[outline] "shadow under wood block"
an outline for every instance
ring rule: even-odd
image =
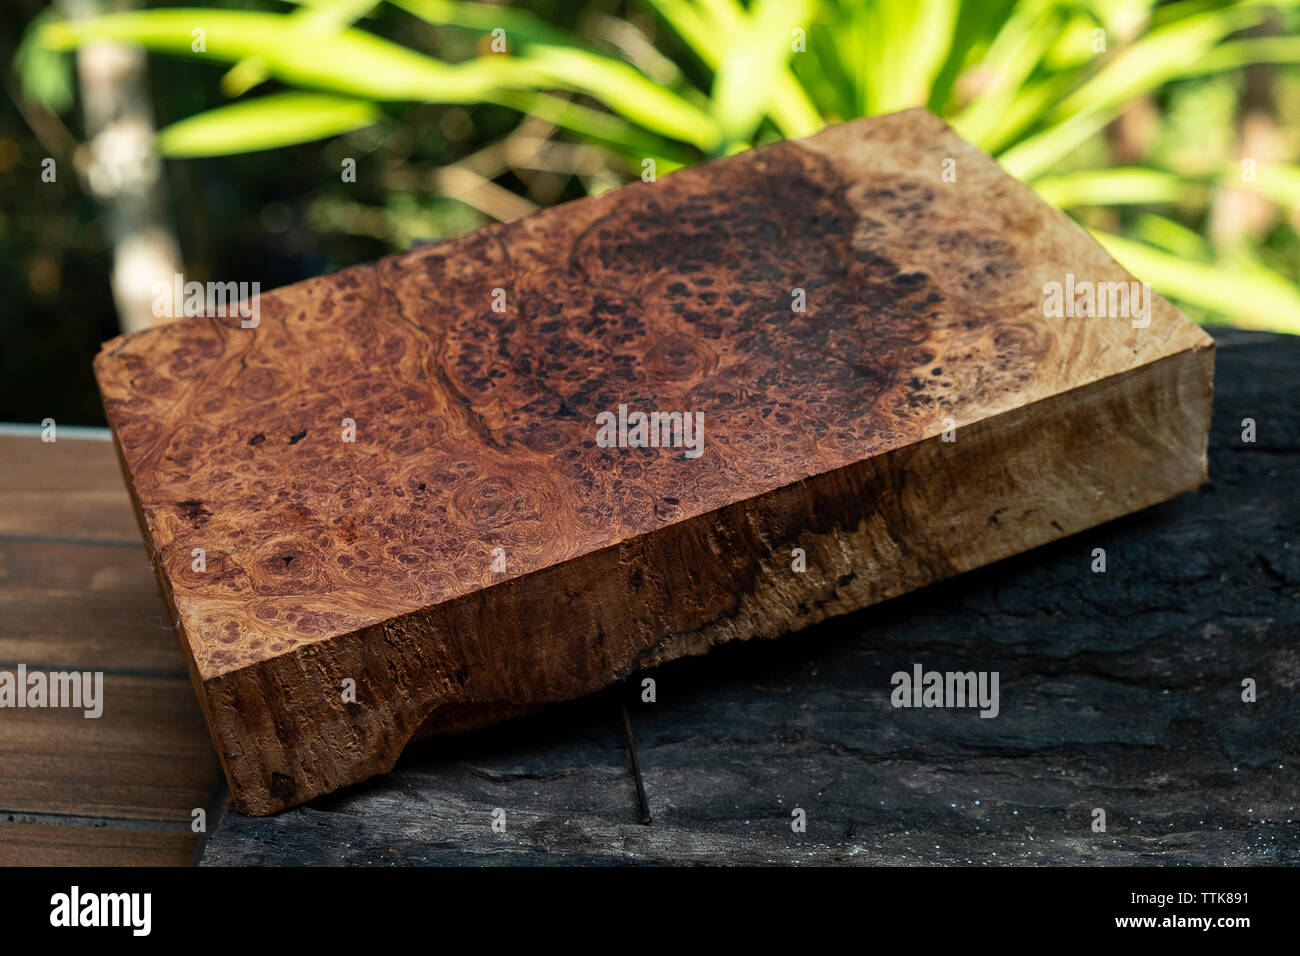
[[[632,672],[730,640],[778,635],[931,583],[1172,497],[1203,481],[1212,384],[1212,341],[1167,303],[1141,294],[1146,313],[1134,319],[1106,286],[1133,280],[1083,231],[921,109],[846,124],[800,142],[778,144],[263,295],[257,328],[242,329],[239,318],[193,318],[106,343],[95,366],[139,516],[239,810],[264,815],[390,769],[413,737],[480,726],[599,690]],[[1100,290],[1101,316],[1052,309],[1046,287]],[[642,448],[636,413],[682,413]],[[945,159],[954,159],[957,182],[944,182]]]

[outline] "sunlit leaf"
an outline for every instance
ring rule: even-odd
[[[302,42],[289,15],[186,8],[167,8],[108,15],[89,19],[51,24],[42,31],[42,40],[50,49],[69,49],[90,39],[109,39],[138,44],[155,51],[229,63],[255,57],[264,62],[269,74],[288,83],[374,100],[410,100],[449,103],[479,103],[486,93],[505,88],[535,85],[544,77],[521,59],[509,57],[483,57],[453,65],[422,55],[368,33],[352,29]],[[201,38],[203,50],[196,49]]]
[[[766,112],[778,77],[783,73],[786,61],[792,55],[792,40],[794,29],[803,27],[807,20],[808,6],[806,0],[755,0],[743,28],[730,44],[715,76],[713,92],[713,112],[728,143],[748,141]]]
[[[928,103],[931,86],[946,62],[953,41],[959,3],[955,0],[913,0],[907,3],[862,4],[853,8],[851,43],[857,48],[848,52],[858,60],[863,100],[868,112],[888,112]]]
[[[1059,31],[1060,21],[1054,8],[1044,2],[1021,4],[1008,20],[979,65],[979,71],[990,78],[979,96],[953,120],[953,126],[962,135],[978,145],[985,145],[1004,118],[1009,107],[1041,60],[1048,47]]]
[[[742,27],[746,16],[744,8],[735,0],[714,0],[709,11],[705,12],[686,0],[648,0],[664,19],[687,43],[704,64],[716,71],[720,68],[730,49],[746,35]],[[788,67],[780,64],[775,68],[771,83],[769,109],[771,117],[783,135],[792,138],[807,136],[821,128],[824,122],[804,89]]]
[[[459,0],[391,0],[396,5],[429,23],[487,32],[502,29],[507,51],[524,53],[528,61],[539,66],[544,76],[568,89],[583,91],[644,127],[710,149],[719,141],[719,131],[707,114],[677,94],[650,80],[630,65],[591,49],[527,11],[500,6]]]
[[[1260,63],[1300,63],[1300,37],[1291,36],[1287,37],[1268,37],[1237,40],[1223,44],[1198,61],[1188,64],[1181,75],[1190,76],[1233,70]]]
[[[48,8],[36,16],[26,30],[14,56],[14,68],[18,76],[24,96],[56,113],[65,113],[73,103],[75,85],[71,57],[47,49],[40,42],[39,37],[45,26],[58,19],[57,10]]]
[[[295,23],[302,42],[310,42],[315,37],[337,33],[357,20],[379,4],[379,0],[314,0],[289,16]],[[259,58],[248,58],[237,63],[221,80],[222,90],[230,97],[241,95],[268,78],[266,64]]]
[[[1194,195],[1207,193],[1206,187],[1186,180],[1174,174],[1158,170],[1142,168],[1122,168],[1118,169],[1089,170],[1037,179],[1032,182],[1033,189],[1045,200],[1061,208],[1101,205],[1176,203]]]
[[[1165,217],[1150,213],[1142,213],[1135,217],[1130,231],[1132,237],[1175,255],[1189,262],[1209,262],[1213,260],[1213,250],[1210,243],[1202,236],[1190,228]]]
[[[1189,18],[1151,32],[1121,50],[1094,76],[1057,106],[1053,113],[1058,117],[1103,110],[1128,102],[1136,96],[1158,87],[1172,78],[1183,75],[1189,63],[1202,56],[1230,34],[1259,22],[1265,15],[1262,11],[1245,8],[1230,8],[1224,10]]]
[[[1154,289],[1174,301],[1180,301],[1229,316],[1242,327],[1300,334],[1300,292],[1295,285],[1276,273],[1255,264],[1237,265],[1222,263],[1212,266],[1191,262],[1133,240],[1095,231],[1094,236],[1118,262],[1141,280],[1150,282]]]
[[[1012,147],[998,157],[1006,169],[1021,178],[1032,179],[1044,173],[1115,118],[1126,104],[1141,95],[1152,92],[1171,80],[1205,71],[1201,65],[1217,44],[1234,32],[1264,19],[1268,13],[1261,8],[1232,7],[1210,13],[1198,13],[1153,30],[1113,55],[1098,72],[1061,101],[1050,113],[1058,122]]]
[[[648,129],[692,143],[707,152],[714,148],[721,142],[721,131],[709,114],[677,94],[655,83],[628,64],[579,49],[547,46],[534,49],[522,59],[546,81],[591,95],[618,113]]]
[[[266,96],[217,108],[182,120],[159,132],[157,138],[159,150],[165,157],[180,158],[234,154],[276,148],[331,137],[372,124],[380,117],[380,111],[374,104],[322,94],[294,92]]]
[[[581,105],[553,94],[527,91],[494,94],[491,101],[539,118],[576,133],[630,159],[655,159],[658,170],[669,171],[690,163],[693,159],[688,150],[669,140],[658,137],[616,115]]]
[[[469,2],[465,0],[388,0],[392,4],[429,23],[441,26],[450,26],[487,33],[500,28],[503,32],[507,52],[513,53],[528,45],[541,43],[556,46],[583,46],[576,38],[549,24],[528,11],[500,4]]]
[[[1243,179],[1240,171],[1234,170],[1220,182],[1225,185],[1257,193],[1288,209],[1300,211],[1300,166],[1277,164],[1261,164],[1254,170],[1252,179],[1248,180]]]

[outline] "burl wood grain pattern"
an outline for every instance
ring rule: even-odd
[[[778,641],[726,646],[657,670],[658,701],[642,702],[639,682],[554,707],[529,720],[409,747],[396,770],[294,812],[257,820],[228,813],[212,829],[203,865],[508,865],[711,864],[1187,866],[1300,865],[1296,775],[1300,762],[1300,548],[1300,497],[1292,493],[1300,473],[1300,337],[1218,329],[1209,463],[1213,484],[1158,506],[855,614],[844,615]],[[1002,707],[998,719],[981,719],[968,709],[894,709],[890,676],[919,662],[936,671],[999,671]],[[641,825],[619,714],[620,698],[630,714],[654,825]],[[1266,409],[1267,423],[1258,443],[1241,442],[1241,421]],[[1259,699],[1246,705],[1239,696],[1244,675],[1258,679]],[[494,808],[507,808],[507,835],[488,828]],[[1090,573],[1095,546],[1109,555],[1107,574]],[[1108,832],[1092,833],[1092,809],[1106,808]],[[806,810],[807,832],[791,832],[791,810]]]
[[[263,295],[258,328],[241,329],[239,318],[193,318],[108,342],[95,363],[106,409],[214,739],[240,810],[264,815],[389,769],[411,738],[487,724],[599,689],[637,669],[738,638],[771,637],[1021,551],[1190,489],[1204,479],[1213,343],[1159,298],[1145,329],[1124,318],[1045,318],[1042,287],[1069,274],[1091,282],[1131,280],[1085,233],[924,111],[918,110],[841,125],[802,142],[778,144]],[[705,446],[697,459],[676,448],[600,447],[595,418],[623,404],[631,410],[702,412]],[[944,159],[955,158],[958,182],[941,180]],[[807,571],[792,571],[792,549],[806,551]],[[806,312],[791,309],[795,289],[806,295]],[[356,681],[356,703],[344,700],[345,680]]]

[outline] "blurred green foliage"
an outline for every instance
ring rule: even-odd
[[[266,231],[300,236],[306,229],[369,240],[378,252],[452,234],[634,178],[649,157],[660,172],[776,139],[806,135],[831,122],[924,104],[1085,226],[1127,267],[1200,320],[1300,333],[1300,0],[1075,0],[592,0],[584,5],[542,0],[509,6],[463,0],[247,0],[210,8],[163,7],[66,22],[47,9],[31,21],[13,59],[23,98],[54,114],[66,114],[72,101],[67,52],[97,37],[135,43],[163,56],[153,59],[163,155],[206,163],[248,162],[247,152],[277,148],[283,157],[237,168],[239,179],[292,179],[298,184],[258,213]],[[335,189],[339,160],[361,156],[371,188]],[[181,179],[180,189],[231,188],[233,174],[206,167]],[[325,149],[301,145],[329,137]]]

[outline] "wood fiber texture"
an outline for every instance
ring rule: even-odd
[[[920,109],[843,125],[801,142],[778,144],[266,294],[255,330],[232,318],[193,318],[106,343],[95,367],[140,517],[237,805],[264,815],[389,769],[412,737],[486,724],[595,691],[640,668],[738,638],[771,637],[1006,556],[1188,490],[1203,480],[1212,370],[1212,341],[1159,298],[1144,329],[1123,318],[1045,318],[1042,287],[1070,273],[1094,282],[1131,280],[1084,232]],[[596,444],[597,414],[634,410],[703,413],[704,452],[695,459],[674,448],[607,448]],[[956,158],[958,183],[940,180],[944,159]],[[791,572],[794,547],[807,551],[807,572]],[[344,680],[356,681],[357,703],[341,699]],[[206,569],[193,571],[193,548],[205,549]]]

